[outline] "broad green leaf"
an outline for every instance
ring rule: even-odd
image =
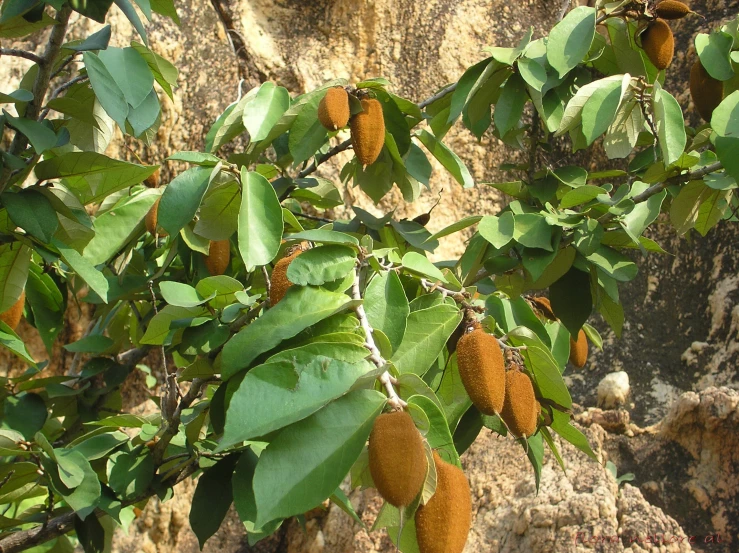
[[[7,311],[20,297],[25,286],[29,270],[31,257],[31,249],[20,241],[5,243],[0,246],[0,313]]]
[[[602,246],[593,253],[586,257],[592,263],[597,266],[610,276],[615,279],[622,282],[627,282],[631,280],[636,276],[638,269],[636,265],[627,257],[613,249],[606,246]]]
[[[704,237],[724,216],[729,206],[729,202],[734,192],[730,190],[714,190],[712,194],[701,204],[696,222],[694,228]]]
[[[451,96],[451,103],[449,113],[446,122],[450,123],[457,119],[462,113],[465,106],[476,89],[475,85],[489,67],[496,64],[492,57],[479,62],[466,70],[458,82],[456,88]]]
[[[2,202],[8,211],[8,215],[13,222],[31,235],[45,243],[50,242],[58,227],[59,222],[54,209],[45,195],[31,188],[21,189],[18,193],[3,193]]]
[[[129,106],[123,92],[120,88],[103,61],[94,52],[83,52],[83,61],[89,77],[90,83],[97,99],[100,103],[108,115],[117,123],[122,130],[125,129],[125,120],[128,115],[129,110]]]
[[[550,286],[550,299],[553,311],[568,330],[572,336],[577,336],[580,329],[591,313],[593,305],[590,289],[590,278],[588,274],[573,267],[566,274]]]
[[[147,166],[116,160],[95,152],[69,152],[56,157],[45,160],[36,165],[34,170],[38,179],[43,180],[64,179],[65,186],[70,189],[83,205],[99,202],[109,195],[115,192],[142,182],[157,170],[157,166]]]
[[[241,201],[240,188],[238,182],[232,181],[207,192],[202,202],[198,220],[195,225],[194,232],[199,235],[210,240],[223,240],[231,237],[238,227],[238,217]]]
[[[533,282],[530,287],[537,290],[546,289],[564,275],[571,267],[577,253],[572,246],[560,249],[554,259],[543,272],[540,277]]]
[[[101,298],[104,303],[107,303],[108,299],[109,284],[103,273],[96,268],[93,264],[82,256],[75,250],[55,238],[51,242],[60,252],[62,259],[76,274],[84,280],[97,295]]]
[[[297,165],[313,156],[325,141],[327,136],[327,131],[317,118],[318,106],[322,98],[323,94],[317,94],[312,96],[301,108],[290,129],[288,141],[289,150],[293,157],[294,164]]]
[[[522,77],[529,86],[540,92],[547,81],[547,76],[546,69],[536,60],[525,57],[518,59],[517,66]]]
[[[453,176],[455,180],[465,188],[469,188],[474,186],[474,181],[467,167],[456,154],[433,135],[425,130],[421,130],[418,135],[419,140],[427,149],[447,170]]]
[[[114,341],[110,338],[101,334],[91,334],[76,341],[63,346],[65,350],[72,352],[97,353],[101,353],[108,349],[114,345]]]
[[[346,475],[363,448],[376,417],[381,411],[387,398],[381,393],[371,390],[356,390],[331,403],[313,415],[285,429],[273,440],[262,454],[255,470],[253,486],[257,509],[257,527],[277,518],[283,518],[305,512],[330,496]]]
[[[599,311],[608,324],[613,330],[617,338],[621,337],[624,320],[624,315],[623,308],[621,304],[612,300],[606,293],[599,293],[600,300]]]
[[[484,217],[480,216],[467,216],[435,233],[425,240],[427,242],[431,242],[443,237],[447,236],[465,229],[479,222]]]
[[[494,295],[490,295],[486,302],[486,307],[489,315],[494,318],[496,323],[503,331],[507,333],[520,326],[524,326],[536,334],[546,346],[550,346],[550,339],[545,327],[535,314],[526,300],[522,297],[518,297],[510,299]]]
[[[652,222],[654,222],[660,213],[662,204],[666,196],[666,191],[664,191],[651,197],[646,201],[635,205],[634,208],[621,219],[622,223],[633,236],[640,236]]]
[[[96,218],[93,227],[95,234],[91,241],[86,246],[83,252],[84,257],[94,265],[104,263],[120,252],[131,240],[139,236],[141,231],[141,226],[146,215],[159,196],[156,190],[147,190],[125,202],[120,203]]]
[[[444,460],[461,468],[461,464],[459,459],[449,427],[443,413],[434,401],[422,395],[414,395],[408,401],[409,404],[413,404],[419,406],[425,413],[428,418],[430,426],[428,431],[425,436],[431,448],[438,451],[440,455]]]
[[[159,311],[150,321],[143,336],[140,341],[141,344],[160,345],[164,344],[168,336],[173,329],[185,326],[190,326],[190,322],[194,320],[199,320],[210,315],[205,307],[181,307],[173,305],[168,305],[158,310]]]
[[[720,81],[725,81],[734,78],[734,71],[731,63],[730,56],[734,40],[731,35],[722,31],[716,30],[710,34],[700,33],[695,37],[695,47],[701,63],[711,77]]]
[[[519,76],[514,74],[509,77],[504,86],[494,110],[494,122],[497,130],[501,137],[517,125],[522,115],[527,99],[525,81]]]
[[[368,285],[364,295],[364,306],[371,328],[381,330],[387,337],[393,350],[396,351],[401,343],[406,329],[407,321],[410,311],[408,300],[399,277],[395,270],[375,275]]]
[[[675,98],[665,90],[660,87],[659,83],[655,81],[653,92],[653,104],[655,124],[657,130],[660,149],[664,164],[668,166],[677,161],[684,152],[687,140],[684,120],[681,107]]]
[[[337,245],[325,245],[309,249],[293,260],[288,267],[287,276],[290,282],[300,285],[320,285],[340,279],[352,272],[356,263],[356,251],[350,247]]]
[[[38,395],[34,393],[23,393],[18,395],[6,397],[3,401],[4,405],[4,411],[2,421],[2,428],[13,430],[23,435],[26,440],[33,440],[35,434],[43,428],[48,416],[47,409],[43,399]]]
[[[41,154],[57,145],[58,138],[55,132],[48,126],[34,120],[31,120],[20,117],[17,118],[12,116],[3,109],[3,114],[8,124],[19,131],[27,137],[37,154]]]
[[[202,167],[193,167],[176,176],[166,187],[162,195],[158,210],[158,225],[165,229],[170,235],[174,236],[186,225],[192,220],[196,213],[207,189],[214,169]]]
[[[221,459],[201,476],[192,499],[192,503],[189,516],[190,526],[198,538],[201,551],[205,543],[220,527],[233,501],[233,493],[232,480],[235,467],[240,456],[234,454]]]
[[[271,349],[284,340],[293,336],[312,325],[342,310],[350,304],[350,298],[344,294],[331,292],[318,288],[293,286],[279,303],[236,334],[226,344],[222,352],[222,377],[228,379],[242,369],[248,367],[257,356]]]
[[[50,461],[44,461],[44,467],[50,478],[52,486],[57,493],[62,496],[67,504],[75,511],[77,516],[83,520],[92,513],[100,500],[101,490],[100,482],[98,476],[92,468],[88,460],[83,457],[79,452],[73,452],[69,454],[71,458],[70,460],[77,464],[82,473],[82,479],[80,484],[72,489],[66,486],[59,476],[57,471],[53,470],[53,466]]]
[[[331,244],[356,246],[360,245],[358,239],[350,235],[338,231],[319,229],[313,229],[294,234],[286,235],[285,239],[290,241],[299,240],[305,240],[313,242],[318,242],[324,244]]]
[[[592,185],[590,186],[582,186],[568,191],[561,199],[559,205],[560,208],[565,209],[580,205],[588,202],[594,199],[599,195],[607,193],[605,189]]]
[[[33,314],[33,322],[41,337],[48,352],[51,353],[55,339],[64,326],[65,299],[51,276],[36,265],[31,265],[26,284],[26,298]]]
[[[290,106],[290,96],[286,88],[277,86],[271,82],[267,81],[261,85],[255,97],[244,107],[243,116],[243,122],[252,142],[260,141],[268,136],[270,131]]]
[[[616,81],[612,81],[596,90],[584,104],[581,116],[583,133],[589,146],[597,138],[606,131],[613,122],[630,79],[625,79],[620,82]]]
[[[560,136],[569,131],[576,128],[582,122],[582,112],[585,105],[590,98],[601,88],[611,86],[615,83],[622,83],[630,79],[630,74],[623,75],[615,75],[591,82],[581,87],[573,97],[568,102],[558,128],[554,136]]]
[[[556,432],[564,439],[572,444],[594,460],[599,461],[597,457],[591,448],[584,434],[578,429],[573,426],[570,420],[570,415],[554,409],[552,410],[553,418],[551,428]]]
[[[0,321],[0,346],[4,347],[10,351],[32,367],[36,367],[35,361],[27,349],[25,344],[6,323]]]
[[[609,128],[604,139],[603,144],[604,148],[609,159],[619,159],[628,157],[633,150],[637,143],[640,132],[643,130],[645,123],[643,115],[639,104],[634,97],[630,99],[624,99],[619,109],[613,122]]]
[[[148,129],[154,129],[158,128],[157,122],[160,121],[161,109],[157,95],[153,87],[149,94],[138,107],[129,109],[127,120],[133,131],[132,135],[138,138],[145,139],[144,134]]]
[[[563,77],[583,60],[589,51],[595,33],[596,19],[596,12],[595,8],[580,5],[568,13],[565,18],[552,29],[549,35],[547,45],[547,62]]]
[[[513,237],[516,242],[527,247],[534,248],[540,248],[549,251],[553,251],[552,244],[552,229],[542,215],[534,213],[525,213],[514,215],[515,223]]]
[[[533,376],[534,383],[543,398],[547,399],[566,409],[572,408],[572,400],[561,374],[561,370],[548,348],[527,327],[517,327],[508,334],[514,345],[526,345],[526,350],[519,350],[527,367]]]
[[[107,468],[108,484],[120,497],[125,498],[139,497],[146,491],[154,476],[155,471],[154,460],[148,449],[144,448],[143,452],[139,452],[135,449],[131,451],[119,451],[112,454],[107,460]]]
[[[222,309],[231,304],[236,300],[238,293],[243,293],[244,289],[243,284],[234,278],[227,275],[219,275],[204,278],[197,283],[196,288],[197,293],[203,298],[207,298],[210,305],[216,309]]]
[[[411,312],[407,320],[406,330],[402,342],[391,359],[399,373],[413,373],[422,375],[426,373],[444,348],[449,337],[459,324],[462,314],[456,307],[446,304],[441,304],[432,307]]]
[[[108,46],[111,36],[111,25],[106,25],[98,31],[90,35],[80,42],[76,41],[72,44],[68,43],[63,46],[63,48],[68,48],[76,52],[81,52],[95,50],[105,50]]]
[[[171,281],[163,281],[159,283],[161,295],[166,302],[171,305],[188,308],[198,306],[205,302],[209,299],[203,297],[191,286],[187,284]]]
[[[735,139],[739,137],[739,90],[733,92],[722,101],[713,113],[711,121],[711,126],[716,133],[721,137],[733,138]],[[719,153],[719,159],[723,158]]]
[[[248,171],[243,167],[241,172],[242,190],[241,205],[238,220],[238,244],[240,253],[248,272],[253,271],[255,267],[267,265],[277,255],[280,245],[284,225],[282,211],[279,200],[272,185],[259,173]]]
[[[367,361],[354,364],[340,361],[319,354],[307,362],[298,360],[270,362],[251,369],[231,397],[227,413],[224,434],[219,446],[220,450],[243,441],[260,437],[310,416],[331,401],[347,393],[358,378],[373,368]]]
[[[421,275],[427,277],[433,281],[439,281],[443,283],[448,283],[448,282],[443,273],[423,255],[416,252],[408,252],[403,257],[401,261],[403,267],[407,270]]]
[[[113,0],[114,2],[124,14],[130,22],[144,42],[144,43],[148,45],[148,40],[145,29],[138,15],[138,14],[129,0]]]
[[[498,216],[484,216],[480,222],[478,229],[479,234],[497,249],[503,248],[513,239],[514,233],[514,216],[512,212],[508,211]]]
[[[161,56],[152,51],[142,44],[135,41],[131,41],[131,45],[142,57],[147,63],[155,79],[169,97],[173,99],[172,87],[176,85],[179,72],[177,68],[170,62]],[[166,2],[172,0],[161,0],[159,1]]]

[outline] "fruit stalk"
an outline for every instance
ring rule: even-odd
[[[354,308],[355,312],[364,331],[366,337],[365,342],[365,346],[370,352],[370,361],[381,370],[387,365],[373,339],[372,330],[362,303],[362,297],[360,291],[360,279],[361,263],[355,268],[355,277],[352,286],[352,290],[351,297],[359,302]],[[388,395],[390,405],[397,409],[403,409],[407,404],[398,395],[394,387],[394,379],[387,370],[384,370],[379,379],[385,388]]]

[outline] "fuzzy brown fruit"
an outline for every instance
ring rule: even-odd
[[[355,153],[363,167],[370,165],[376,161],[384,145],[385,131],[385,126],[382,106],[377,99],[362,99],[361,103],[363,110],[352,117],[350,123],[352,141]]]
[[[655,10],[656,15],[661,18],[667,20],[672,20],[681,19],[691,12],[690,8],[682,2],[675,0],[663,0],[656,5]]]
[[[540,314],[544,317],[548,319],[553,321],[558,320],[552,309],[550,300],[546,297],[542,296],[538,296],[536,297],[531,297],[530,300],[533,305]]]
[[[580,329],[576,342],[570,336],[570,351],[569,360],[572,365],[578,368],[582,368],[586,363],[588,355],[588,342],[584,330]]]
[[[12,329],[16,329],[22,317],[25,300],[25,290],[23,290],[19,298],[9,309],[2,313],[0,313],[0,319]]]
[[[521,371],[513,369],[506,372],[505,402],[500,415],[510,431],[516,438],[532,436],[536,431],[538,419],[538,413],[534,391],[532,383],[528,375]]]
[[[376,488],[384,500],[397,508],[411,504],[423,487],[427,472],[427,461],[422,439],[410,415],[403,410],[382,414],[376,418],[369,439],[368,451],[369,455],[369,468]]]
[[[287,272],[290,262],[302,253],[302,249],[297,249],[291,254],[279,260],[275,265],[270,278],[271,287],[270,290],[270,305],[274,306],[284,297],[288,290],[293,284],[287,277]]]
[[[420,553],[461,553],[464,548],[470,528],[472,516],[470,487],[464,472],[456,466],[445,462],[435,450],[433,454],[437,477],[436,489],[434,494],[425,505],[421,505],[416,512],[415,519],[417,538]]]
[[[662,70],[666,69],[671,63],[674,53],[674,36],[667,22],[663,19],[657,18],[649,24],[647,28],[641,35],[642,48],[645,52],[652,63],[657,69]]]
[[[461,336],[456,348],[458,368],[463,385],[475,406],[485,415],[492,415],[500,413],[503,407],[505,395],[505,363],[502,351],[495,337],[487,333],[480,328]]]
[[[705,121],[710,122],[713,112],[723,99],[723,83],[715,78],[712,78],[698,59],[692,66],[690,76],[690,91],[692,99],[696,109],[700,115]]]
[[[205,256],[205,264],[210,274],[216,276],[224,274],[230,263],[230,240],[222,240],[216,241],[210,240],[209,254]]]
[[[328,89],[325,95],[319,104],[318,111],[318,118],[320,123],[327,129],[332,131],[337,130],[346,126],[350,117],[350,111],[348,94],[342,87],[334,87]]]
[[[145,224],[146,228],[149,233],[154,234],[157,232],[159,237],[165,237],[169,235],[162,227],[158,226],[158,211],[159,205],[161,198],[158,198],[152,206],[147,214],[145,218]]]
[[[160,181],[160,168],[157,168],[154,173],[149,176],[145,179],[145,185],[150,188],[158,188]]]

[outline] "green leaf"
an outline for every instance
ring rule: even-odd
[[[204,298],[190,285],[182,283],[170,281],[163,281],[159,283],[161,295],[168,304],[181,307],[194,307],[206,302],[209,298]]]
[[[447,170],[453,176],[455,180],[465,188],[469,188],[474,186],[474,181],[467,167],[455,153],[430,133],[425,130],[421,130],[418,135],[419,140],[427,149]]]
[[[170,235],[174,236],[186,225],[190,222],[195,215],[208,187],[214,169],[199,167],[193,167],[176,176],[167,186],[162,195],[158,210],[158,225],[164,228]]]
[[[129,1],[130,0],[114,0],[114,2],[124,14],[143,40],[145,44],[148,44],[147,36],[144,28],[136,11]]]
[[[229,455],[219,461],[204,473],[200,478],[193,497],[189,517],[190,526],[197,537],[201,550],[209,538],[214,535],[221,525],[233,501],[233,492],[232,481],[234,470],[240,455]]]
[[[307,250],[291,262],[288,267],[287,276],[290,282],[300,285],[322,285],[343,278],[353,271],[356,261],[356,251],[346,246],[332,245],[324,245]]]
[[[33,314],[33,322],[43,341],[48,353],[51,353],[56,337],[64,325],[65,298],[50,275],[43,272],[40,267],[32,264],[26,285],[26,298]]]
[[[244,126],[249,133],[252,142],[260,141],[268,136],[271,130],[284,114],[290,106],[290,95],[285,87],[279,87],[269,81],[262,84],[253,100],[246,104],[243,113],[243,120]]]
[[[304,103],[290,129],[289,133],[288,142],[289,150],[293,157],[294,164],[297,165],[313,156],[325,141],[327,136],[327,130],[323,127],[318,119],[318,106],[324,94],[316,94],[311,96],[309,100]]]
[[[653,92],[653,102],[655,125],[657,130],[660,149],[664,164],[668,166],[676,162],[684,152],[687,140],[684,121],[681,107],[675,98],[665,90],[660,87],[658,82],[655,82]]]
[[[157,166],[144,166],[117,160],[95,152],[69,152],[59,156],[43,161],[36,165],[34,170],[37,177],[41,180],[50,180],[62,178],[66,187],[70,189],[82,204],[96,203],[115,192],[142,182],[157,170]]]
[[[36,364],[33,358],[28,351],[25,344],[6,323],[0,321],[0,346],[4,347],[10,351],[32,367],[36,367]]]
[[[565,275],[550,286],[550,299],[553,311],[568,330],[572,336],[577,336],[580,329],[591,313],[593,305],[590,289],[590,278],[588,274],[573,267]]]
[[[364,307],[371,327],[381,331],[387,336],[393,351],[397,350],[401,343],[406,329],[407,321],[410,311],[409,303],[398,274],[394,271],[375,275],[367,287],[364,296]]]
[[[199,321],[210,314],[205,307],[181,307],[173,305],[167,305],[158,312],[151,320],[146,328],[146,331],[140,341],[141,344],[157,345],[161,345],[165,343],[168,336],[173,328],[180,328],[190,326],[194,320]]]
[[[257,527],[277,518],[283,518],[305,512],[330,496],[348,472],[364,446],[375,418],[381,411],[387,398],[381,393],[371,390],[356,390],[331,403],[313,415],[285,429],[273,440],[262,454],[255,470],[253,486],[257,509]]]
[[[243,441],[260,437],[310,416],[331,401],[347,393],[359,377],[374,368],[366,361],[354,364],[332,359],[319,353],[313,359],[269,362],[251,369],[231,397],[227,413],[224,434],[219,446],[219,451]]]
[[[435,266],[423,255],[416,252],[408,252],[403,257],[401,261],[402,266],[407,270],[427,277],[433,281],[439,281],[443,283],[448,283],[448,282],[443,273]]]
[[[8,124],[26,136],[36,152],[39,155],[56,146],[58,138],[55,132],[48,126],[36,121],[12,116],[3,109],[3,114]]]
[[[522,345],[528,346],[525,350],[519,350],[533,378],[536,387],[544,398],[552,401],[563,408],[568,409],[572,407],[572,400],[566,385],[562,377],[561,370],[551,352],[531,330],[522,326],[514,329],[508,333],[513,344],[517,346]]]
[[[478,229],[479,234],[497,249],[501,249],[513,239],[515,222],[513,212],[507,211],[498,216],[484,216],[480,222]]]
[[[424,412],[428,418],[429,422],[429,430],[424,437],[428,442],[430,447],[438,451],[440,455],[444,460],[461,468],[461,465],[448,424],[444,415],[435,402],[427,397],[420,395],[415,395],[408,399],[408,403],[419,406]]]
[[[504,85],[498,101],[495,106],[494,115],[494,122],[498,132],[501,137],[505,135],[508,131],[516,127],[522,115],[524,107],[528,99],[525,82],[520,76],[513,74],[508,79]]]
[[[463,230],[479,222],[484,217],[480,216],[467,216],[435,233],[425,240],[428,242],[436,241],[438,239]]]
[[[23,16],[18,16],[10,19],[6,22],[0,24],[0,38],[20,38],[42,29],[48,26],[57,24],[57,21],[44,12],[42,18],[38,21],[33,22],[27,21]]]
[[[739,90],[733,92],[722,101],[713,113],[711,121],[711,127],[720,137],[735,138],[739,137]],[[722,159],[721,154],[718,159]]]
[[[93,90],[97,99],[107,114],[118,124],[121,129],[125,129],[125,121],[128,115],[129,107],[123,92],[99,56],[92,52],[83,52],[83,60]]]
[[[128,104],[135,109],[145,100],[152,90],[154,77],[146,61],[137,50],[132,47],[121,48],[110,47],[98,53],[98,57],[103,63],[111,76],[123,94]]]
[[[207,298],[210,305],[216,309],[222,309],[231,304],[236,300],[238,292],[244,292],[244,286],[237,280],[226,275],[219,275],[204,278],[197,283],[196,290],[201,297]]]
[[[695,37],[695,47],[701,63],[711,77],[720,81],[726,81],[734,77],[734,71],[731,63],[730,56],[734,40],[730,34],[717,30],[710,34],[700,33]]]
[[[85,520],[95,509],[100,499],[101,489],[99,478],[89,463],[79,452],[69,452],[70,461],[76,464],[83,474],[81,483],[72,489],[66,486],[50,461],[44,462],[44,467],[50,479],[53,488],[75,512],[80,519]]]
[[[535,213],[525,213],[514,215],[515,222],[513,238],[521,245],[531,248],[539,248],[552,252],[553,248],[551,243],[552,239],[552,229],[542,215]]]
[[[552,411],[553,419],[551,428],[556,432],[564,439],[572,444],[594,460],[599,462],[598,458],[592,450],[584,434],[572,425],[569,414],[553,409]]]
[[[631,280],[636,276],[638,269],[636,265],[627,257],[613,249],[606,246],[602,246],[590,255],[586,256],[589,261],[600,268],[607,274],[618,281],[627,282]]]
[[[148,129],[152,128],[156,131],[157,123],[160,119],[161,109],[157,95],[153,88],[145,99],[138,107],[130,109],[128,114],[127,121],[133,130],[133,135],[138,138],[143,138],[142,136]]]
[[[614,75],[591,82],[579,88],[577,92],[568,102],[557,130],[554,136],[560,136],[571,130],[575,129],[582,122],[582,112],[585,105],[590,98],[601,88],[612,86],[613,83],[620,83],[623,87],[625,83],[630,82],[630,75],[627,74],[623,75]]]
[[[136,49],[147,63],[157,82],[171,99],[173,99],[172,87],[176,85],[179,73],[176,67],[166,59],[152,51],[142,44],[135,41],[131,41],[131,46]],[[172,0],[153,0],[156,1],[167,2]]]
[[[547,61],[558,73],[560,78],[564,76],[584,59],[590,48],[595,33],[596,19],[596,11],[593,7],[579,6],[568,13],[565,18],[552,29],[549,35],[547,45]]]
[[[253,271],[255,267],[267,265],[277,254],[279,249],[284,225],[282,211],[279,200],[273,187],[260,173],[247,171],[244,166],[241,173],[242,187],[242,195],[238,221],[238,244],[240,253],[248,272]]]
[[[284,340],[293,336],[312,325],[342,310],[350,304],[350,298],[344,294],[331,292],[318,288],[293,286],[279,303],[236,334],[226,344],[222,352],[222,377],[228,379],[242,369],[248,367],[257,356],[271,349]]]
[[[29,91],[24,89],[19,89],[8,94],[0,93],[0,103],[15,103],[13,104],[30,102],[33,98],[33,94]]]
[[[131,451],[119,451],[112,454],[107,460],[108,485],[122,498],[131,498],[140,497],[146,491],[154,476],[155,471],[154,460],[148,449],[144,448],[142,453],[135,449]]]
[[[109,337],[99,334],[95,334],[86,336],[74,342],[64,345],[64,349],[71,352],[94,353],[102,353],[114,345],[114,341]]]
[[[16,193],[6,193],[2,195],[2,203],[7,208],[10,219],[17,225],[33,236],[46,243],[50,242],[53,235],[56,231],[59,223],[54,209],[45,195],[31,188],[25,188]]]
[[[59,251],[64,262],[85,281],[96,294],[101,298],[104,303],[107,303],[108,297],[109,283],[101,271],[100,271],[86,259],[80,255],[77,251],[58,240],[55,237],[51,242]]]
[[[120,252],[129,242],[140,235],[145,216],[159,196],[158,191],[148,190],[125,201],[106,211],[96,218],[93,226],[95,233],[92,239],[85,247],[82,255],[94,265],[104,263]]]
[[[11,308],[20,297],[25,286],[29,269],[31,257],[31,249],[20,241],[0,244],[0,290],[2,294],[0,298],[0,314]]]
[[[621,82],[615,81],[609,82],[606,86],[602,86],[592,94],[583,107],[582,114],[582,129],[589,146],[597,138],[606,131],[614,120],[629,81],[625,79]]]
[[[349,245],[355,247],[359,246],[359,242],[357,238],[341,232],[331,230],[317,229],[313,229],[294,234],[286,235],[284,239],[291,241],[301,241],[303,240],[325,244]]]
[[[208,191],[202,202],[198,219],[193,230],[198,235],[211,240],[222,240],[229,239],[238,229],[238,217],[241,201],[241,194],[238,182],[232,181]]]
[[[402,342],[391,359],[399,373],[413,373],[419,375],[425,374],[443,350],[449,337],[459,324],[462,314],[456,307],[448,304],[440,304],[432,307],[411,312],[407,320],[406,330]]]
[[[607,294],[601,291],[599,294],[600,300],[599,311],[608,324],[613,330],[617,338],[621,337],[624,320],[624,315],[623,308],[621,304],[612,300]]]
[[[489,315],[493,317],[497,325],[507,333],[520,326],[524,326],[536,334],[543,343],[548,347],[550,344],[550,338],[546,329],[540,320],[534,313],[527,301],[522,297],[517,297],[511,300],[507,298],[490,295],[486,302],[486,307]]]
[[[89,2],[86,0],[70,0],[70,4],[72,8],[79,13],[100,23],[104,23],[105,21],[106,15],[114,0],[104,0]]]
[[[13,430],[23,435],[26,440],[33,440],[36,433],[42,429],[47,419],[48,413],[44,402],[40,395],[32,393],[24,393],[19,395],[6,397],[3,401],[4,407],[2,422],[2,428]]]
[[[77,44],[65,44],[63,48],[68,48],[76,52],[81,52],[95,50],[103,50],[107,48],[111,37],[111,25],[107,25],[98,31],[90,35],[82,41]]]

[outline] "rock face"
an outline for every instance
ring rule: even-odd
[[[596,322],[605,337],[605,352],[594,352],[585,370],[571,376],[573,398],[588,409],[578,416],[600,461],[613,460],[621,473],[635,473],[634,485],[619,486],[609,472],[566,444],[560,448],[568,468],[567,475],[547,456],[538,497],[526,455],[516,443],[482,434],[462,460],[474,493],[474,520],[466,551],[557,553],[585,552],[698,551],[729,553],[739,548],[739,420],[737,391],[722,386],[738,386],[739,283],[735,226],[724,225],[689,242],[659,229],[651,236],[673,255],[637,257],[641,274],[622,294],[628,321],[621,341]],[[179,27],[156,18],[150,29],[151,47],[181,69],[174,102],[163,96],[163,123],[153,147],[144,147],[119,135],[108,151],[113,156],[132,157],[124,145],[134,148],[148,163],[158,163],[175,150],[200,150],[212,121],[238,96],[239,79],[244,79],[244,90],[270,78],[297,94],[336,76],[355,82],[371,76],[386,76],[400,95],[419,101],[460,76],[464,68],[481,59],[483,46],[513,46],[531,24],[538,38],[556,22],[563,2],[476,0],[375,0],[364,2],[344,0],[194,0],[176,3],[183,24]],[[244,551],[305,553],[394,551],[388,536],[381,532],[368,533],[335,507],[308,517],[304,530],[292,520],[275,536],[251,548],[245,543],[243,528],[233,512],[203,550],[222,553]],[[122,553],[194,553],[199,548],[186,520],[194,483],[183,483],[169,502],[152,501],[126,534],[117,533],[112,550]],[[429,209],[443,188],[442,202],[427,227],[434,232],[470,213],[496,213],[504,200],[489,186],[462,191],[436,163],[430,189],[415,205],[405,205],[395,191],[377,207],[351,189],[345,190],[346,206],[356,204],[379,213],[397,207],[397,216],[413,217]],[[692,114],[686,78],[695,56],[692,38],[738,12],[738,0],[693,0],[690,8],[707,17],[705,21],[692,16],[673,23],[677,46],[674,64],[680,70],[664,84]],[[453,128],[445,139],[463,159],[478,183],[510,180],[497,166],[514,156],[488,135],[478,142],[468,132]],[[631,405],[610,412],[597,409],[596,383],[607,374],[624,369],[631,375]],[[371,525],[382,502],[372,490],[351,493],[352,502],[365,523]],[[13,90],[30,62],[15,58],[3,58],[0,74],[4,92]],[[137,37],[116,7],[110,17],[116,46]],[[460,253],[469,232],[441,241],[439,260]],[[24,322],[18,330],[40,359],[46,356],[34,330]],[[75,319],[63,332],[66,343],[80,338],[86,324]],[[321,169],[323,176],[336,179],[348,153]],[[60,350],[51,370],[65,372],[74,357]],[[78,21],[72,26],[77,37],[98,29]],[[29,43],[7,43],[8,47],[42,47],[43,33]],[[173,164],[164,166],[161,180],[166,183],[180,168]],[[705,543],[705,537],[721,533],[722,543]],[[134,404],[147,393],[131,394],[127,404]]]

